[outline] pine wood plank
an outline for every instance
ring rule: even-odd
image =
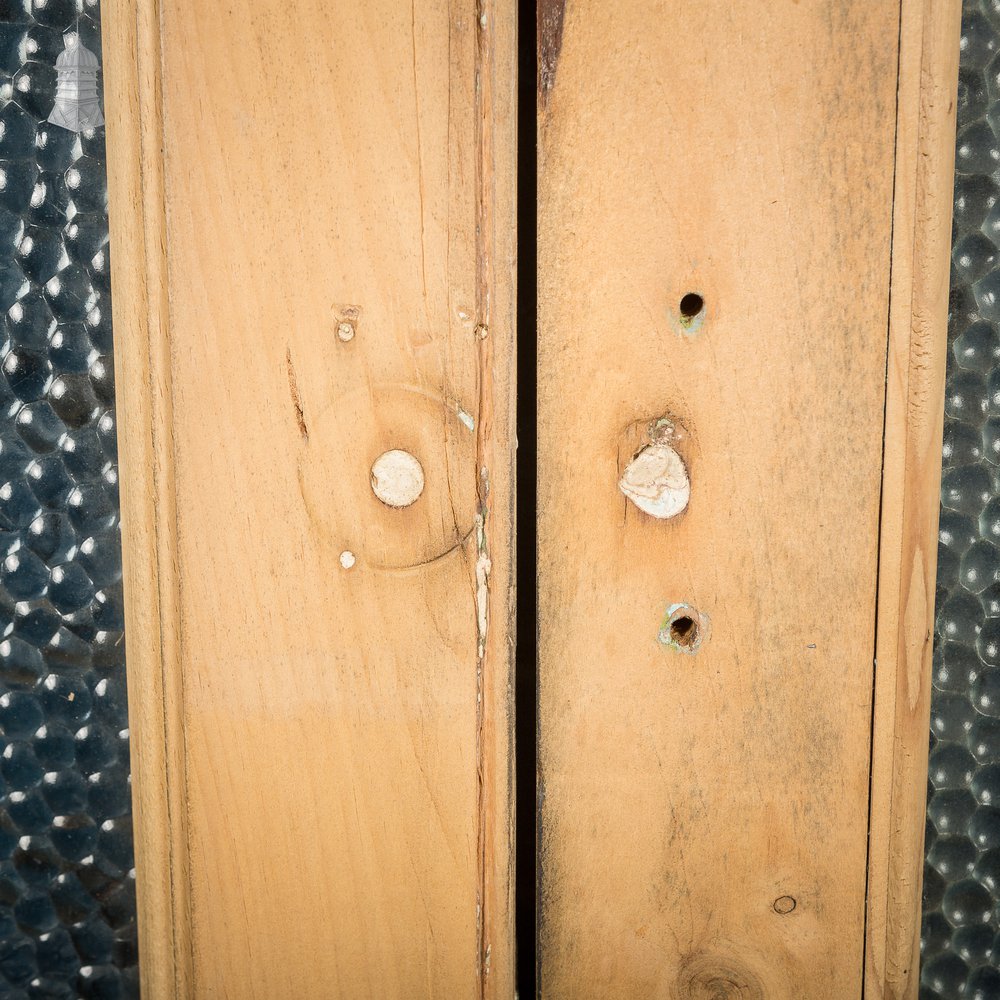
[[[237,7],[180,0],[110,0],[104,12],[128,642],[144,997],[509,997],[513,992],[510,881],[510,691],[513,404],[513,168],[514,8],[507,0],[413,0],[412,4],[267,0]],[[422,462],[425,492],[405,510],[386,507],[372,493],[369,468],[380,452],[406,448]]]
[[[917,68],[922,17],[941,46],[957,6],[880,0],[775,5],[767,10],[725,2],[579,1],[540,7],[539,297],[540,975],[544,1000],[645,996],[843,999],[863,989],[876,604],[881,651],[891,632],[880,611],[900,593],[897,576],[877,587],[886,378],[942,332],[938,311],[948,249],[939,244],[947,203],[940,200],[949,160],[936,142],[918,150],[934,160],[900,197],[928,186],[931,240],[894,232],[893,179],[917,171],[917,109],[954,82],[950,60],[936,55]],[[933,587],[934,441],[941,370],[936,341],[920,378],[890,398],[891,475],[907,453],[920,458],[896,494],[917,500],[897,547],[912,552]],[[674,520],[655,520],[622,496],[617,480],[663,416],[683,430],[677,447],[690,473],[691,504]],[[683,601],[711,620],[695,656],[658,643],[665,613]],[[896,299],[896,278],[915,268],[931,283],[915,296],[921,337],[911,343],[909,308]],[[705,313],[687,324],[679,305],[689,291],[704,296]],[[908,424],[892,408],[916,403],[910,393],[930,394]],[[927,739],[917,714],[904,727],[909,747]],[[949,112],[935,104],[923,120],[946,132]],[[905,152],[895,158],[897,84]],[[920,763],[903,777],[911,800]],[[905,72],[899,77],[901,16]]]

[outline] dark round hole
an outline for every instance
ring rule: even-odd
[[[680,302],[679,310],[682,317],[687,320],[692,320],[702,312],[704,308],[704,300],[702,296],[696,293],[691,292],[684,295]]]
[[[696,644],[698,639],[698,627],[694,619],[686,615],[682,615],[673,620],[670,624],[670,635],[673,642],[684,648],[690,648]]]

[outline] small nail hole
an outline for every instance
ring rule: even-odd
[[[689,292],[682,297],[679,307],[680,314],[682,319],[689,322],[696,318],[704,309],[704,299],[699,293]]]

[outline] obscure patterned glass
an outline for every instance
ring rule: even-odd
[[[99,998],[109,1000],[138,996],[136,925],[126,702],[110,293],[104,127],[77,134],[46,122],[55,99],[56,59],[64,48],[64,33],[78,30],[85,46],[101,59],[99,0],[0,0],[0,457],[0,998]]]
[[[964,0],[961,45],[948,363],[946,388],[942,496],[934,656],[920,1000],[1000,1000],[1000,335],[1000,92],[1000,5],[992,0]]]

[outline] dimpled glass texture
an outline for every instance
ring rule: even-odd
[[[922,935],[920,1000],[1000,1000],[1000,335],[1000,0],[964,0],[960,60],[957,149],[943,459],[942,500],[937,588]]]
[[[111,1000],[138,996],[135,892],[131,818],[110,297],[104,127],[78,135],[45,122],[55,102],[55,60],[64,47],[63,33],[78,28],[84,44],[101,58],[99,0],[0,0],[0,472],[0,1000],[95,998]]]

